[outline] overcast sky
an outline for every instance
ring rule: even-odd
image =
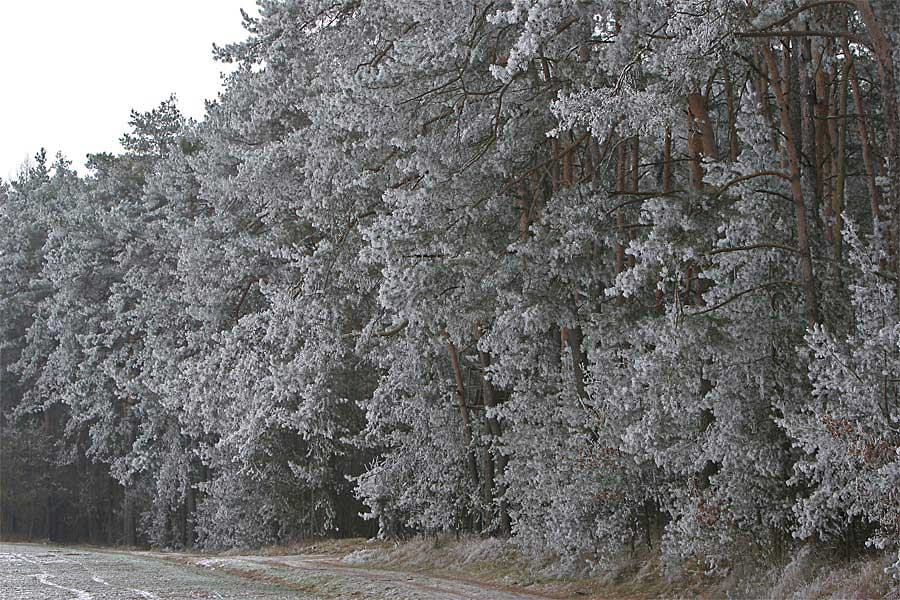
[[[203,115],[205,99],[215,97],[220,86],[220,72],[228,67],[212,60],[212,44],[242,40],[246,36],[241,24],[240,7],[255,15],[255,0],[0,0],[0,176],[8,180],[25,160],[43,146],[51,156],[61,150],[81,173],[86,152],[119,151],[118,138],[126,131],[130,110],[149,110],[173,93],[177,94],[182,113],[198,119]]]

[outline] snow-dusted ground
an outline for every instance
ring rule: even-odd
[[[331,557],[310,555],[269,557],[257,556],[214,557],[191,554],[105,551],[20,544],[0,544],[0,599],[136,600],[211,599],[313,599],[506,600],[536,600],[553,597],[458,578],[438,577],[415,573],[348,566]]]
[[[205,569],[165,562],[151,557],[121,552],[108,552],[27,544],[0,544],[0,600],[140,600],[207,599],[230,600],[259,598],[269,600],[319,598],[317,596],[223,573],[212,572]]]
[[[181,554],[153,555],[213,570],[242,574],[246,577],[262,580],[279,582],[297,589],[312,592],[322,598],[437,600],[544,600],[557,597],[456,577],[444,577],[415,572],[369,568],[362,566],[350,566],[331,555],[245,556],[227,556],[207,557]]]

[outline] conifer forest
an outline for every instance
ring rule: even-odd
[[[668,561],[700,561],[713,570],[747,551],[774,553],[808,543],[892,552],[900,565],[900,3],[886,0],[259,0],[259,16],[244,15],[245,40],[213,49],[218,60],[236,66],[200,121],[183,117],[173,95],[148,112],[133,111],[119,151],[92,154],[82,175],[67,158],[39,152],[11,181],[0,180],[0,523],[7,538],[203,549],[254,547],[319,536],[396,538],[445,532],[508,538],[526,553],[552,553],[568,564],[602,564],[638,546],[653,547]]]

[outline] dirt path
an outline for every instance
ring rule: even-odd
[[[220,570],[250,579],[281,584],[298,590],[321,594],[323,598],[383,598],[420,600],[547,600],[561,598],[506,586],[494,585],[463,578],[443,577],[413,572],[377,569],[345,565],[331,556],[320,555],[207,557],[182,554],[152,554],[158,558],[189,564],[211,570]]]
[[[195,554],[123,551],[61,547],[33,544],[0,544],[0,598],[22,600],[171,600],[206,598],[220,600],[354,599],[389,600],[547,600],[558,597],[465,579],[346,565],[331,556],[307,555],[267,557],[261,556],[213,557]]]

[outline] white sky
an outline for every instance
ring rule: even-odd
[[[220,87],[220,73],[230,67],[212,60],[212,46],[245,39],[239,8],[256,15],[255,0],[0,0],[0,177],[9,180],[27,158],[44,146],[51,157],[61,150],[81,174],[86,152],[121,151],[117,139],[126,131],[131,108],[142,112],[153,108],[173,92],[177,94],[182,113],[198,119],[204,114],[204,100],[215,97]]]

